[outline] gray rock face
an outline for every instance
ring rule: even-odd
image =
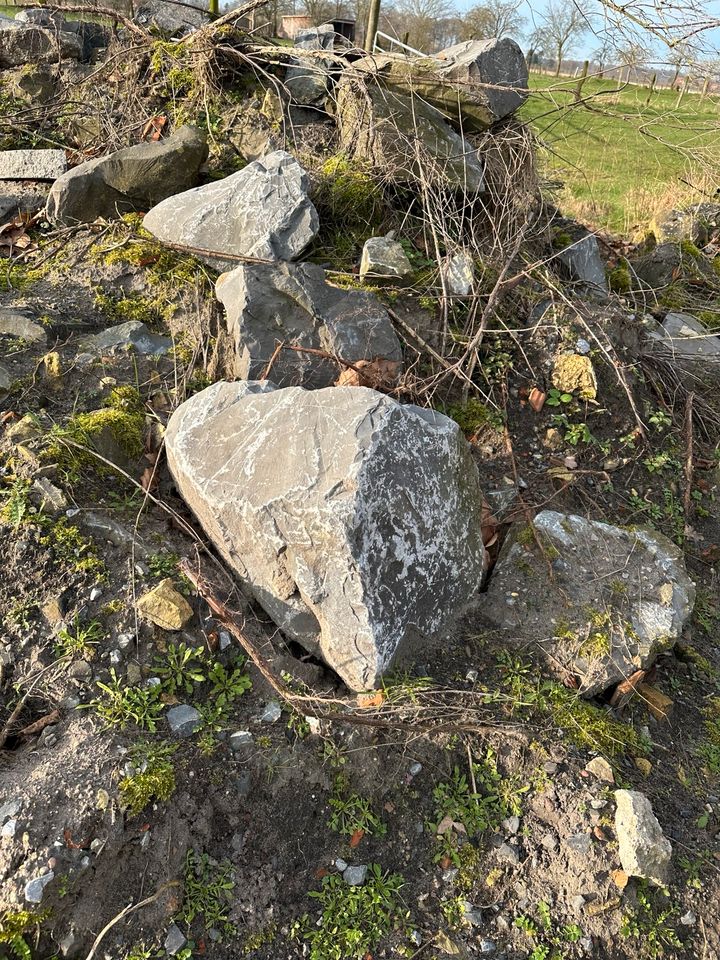
[[[0,26],[0,68],[11,68],[26,64],[51,63],[66,59],[81,60],[84,48],[79,38],[73,33],[65,30],[45,29],[41,27],[16,21],[1,21]]]
[[[593,235],[588,233],[568,247],[558,253],[557,258],[567,271],[571,279],[581,282],[602,291],[607,291],[607,282],[604,262],[600,256],[597,240]]]
[[[140,353],[150,355],[160,355],[168,352],[173,346],[172,340],[167,337],[152,334],[145,324],[136,320],[110,327],[100,333],[81,338],[78,345],[83,350],[97,356],[133,349]]]
[[[653,220],[650,227],[658,243],[677,242],[688,240],[700,247],[705,246],[714,232],[720,229],[720,204],[704,202],[681,210],[676,209],[670,210]]]
[[[222,555],[284,633],[321,657],[356,691],[375,686],[401,646],[435,633],[478,588],[485,563],[480,532],[481,502],[476,466],[456,423],[432,411],[403,405],[370,389],[341,387],[314,391],[292,388],[277,390],[269,383],[220,382],[189,399],[172,414],[166,433],[168,463],[179,490]]]
[[[8,369],[2,364],[0,362],[0,395],[2,395],[10,390],[13,380],[12,376]]]
[[[33,214],[39,211],[45,206],[50,188],[49,184],[42,185],[35,182],[11,181],[0,182],[0,220],[4,223],[25,212]]]
[[[692,612],[696,589],[686,572],[681,552],[661,534],[640,529],[632,531],[571,515],[544,510],[534,518],[535,533],[546,549],[544,559],[529,528],[518,528],[507,544],[495,568],[488,589],[477,606],[481,618],[504,632],[509,643],[526,646],[529,640],[537,642],[551,670],[559,666],[580,678],[580,692],[586,696],[595,695],[640,669],[649,667],[661,651],[671,648]],[[550,579],[546,563],[551,562],[555,579]]]
[[[372,82],[368,83],[346,71],[342,76],[336,88],[337,117],[342,149],[349,155],[368,162],[394,180],[403,183],[423,176],[433,182],[463,190],[470,194],[482,192],[484,185],[484,166],[476,147],[449,126],[442,112],[420,98],[389,90]]]
[[[651,342],[650,351],[659,347],[665,353],[670,353],[680,362],[690,362],[694,367],[699,360],[701,368],[708,360],[716,364],[720,359],[720,339],[692,316],[680,313],[669,313],[661,325],[648,334],[648,338]]]
[[[285,85],[293,102],[301,105],[322,107],[327,97],[330,86],[330,75],[326,63],[316,57],[303,62],[297,58],[293,65],[288,67],[286,72]]]
[[[164,36],[169,37],[180,37],[192,32],[209,21],[209,15],[207,11],[200,8],[192,9],[188,6],[181,6],[162,0],[146,0],[137,10],[135,14],[135,20],[143,26],[153,28]]]
[[[57,225],[64,226],[95,221],[97,217],[116,218],[127,212],[144,210],[174,194],[185,190],[197,182],[199,169],[207,154],[207,148],[204,136],[198,129],[183,126],[167,140],[162,142],[137,144],[101,158],[84,163],[67,172],[53,184],[47,206],[48,220]]]
[[[144,220],[144,226],[160,240],[210,251],[203,259],[220,269],[230,269],[237,263],[222,256],[226,254],[269,260],[292,260],[298,257],[316,236],[319,226],[317,213],[307,194],[308,180],[305,172],[294,158],[284,151],[278,150],[250,164],[242,170],[222,180],[184,192],[161,203],[148,212]]]
[[[61,12],[47,8],[31,8],[20,10],[15,16],[15,20],[19,22],[43,27],[60,28],[64,27],[64,18]]]
[[[61,176],[67,170],[67,162],[64,150],[51,149],[43,150],[21,149],[0,151],[0,180],[54,180]]]
[[[448,68],[442,72],[445,77],[468,85],[482,84],[484,95],[494,116],[498,120],[510,115],[520,108],[528,97],[528,67],[522,50],[514,40],[506,37],[501,39],[469,40],[442,50],[437,56],[438,60],[449,61]]]
[[[714,278],[713,266],[707,258],[684,252],[680,244],[670,242],[660,244],[653,250],[641,258],[633,265],[638,278],[651,289],[659,289],[668,285],[679,279],[703,278],[708,279]]]
[[[615,828],[618,841],[619,855],[623,870],[630,876],[644,878],[656,885],[663,886],[667,884],[669,867],[672,854],[672,846],[669,840],[665,837],[648,798],[640,792],[622,789],[615,791],[616,807]]]
[[[360,276],[362,280],[368,275],[403,279],[413,273],[413,269],[401,244],[393,239],[382,237],[371,237],[364,243],[360,267]]]
[[[170,729],[172,735],[183,738],[191,736],[202,724],[202,719],[198,710],[190,705],[184,704],[180,704],[169,709],[166,716]]]
[[[168,927],[164,943],[164,949],[169,956],[175,956],[184,947],[187,942],[186,937],[179,928],[176,923],[172,922]]]
[[[226,308],[227,325],[235,346],[235,375],[243,379],[256,380],[262,375],[279,342],[312,349],[320,349],[352,363],[360,360],[381,358],[401,363],[402,351],[387,312],[374,295],[363,291],[343,291],[326,283],[324,271],[318,265],[279,263],[241,266],[219,278],[216,285],[216,295]],[[277,386],[301,385],[313,388],[329,386],[337,380],[343,368],[333,361],[290,350],[284,350],[274,359],[271,375]]]
[[[46,331],[42,325],[23,313],[14,308],[6,308],[0,307],[0,336],[7,336],[31,342],[44,342],[47,338]]]
[[[293,45],[298,48],[313,50],[334,50],[336,34],[332,24],[322,24],[320,25],[297,33],[293,42]]]

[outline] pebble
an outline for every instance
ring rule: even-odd
[[[117,649],[113,649],[110,653],[109,660],[111,666],[118,666],[122,663],[123,659],[123,655],[121,650]]]
[[[173,956],[177,954],[185,945],[187,941],[184,935],[177,925],[173,921],[168,928],[164,944],[164,949],[168,955]]]
[[[583,911],[586,904],[585,898],[581,895],[577,895],[571,899],[571,906],[576,914],[582,914]]]
[[[558,768],[558,764],[552,761],[548,761],[543,764],[543,768],[544,772],[550,775],[555,773]]]
[[[458,872],[458,868],[452,867],[443,871],[442,876],[442,881],[446,883],[452,883],[455,879]]]
[[[589,834],[579,833],[566,838],[566,844],[569,848],[578,853],[584,855],[588,855],[590,852],[592,843]]]
[[[342,873],[347,869],[349,865],[345,860],[341,858],[337,858],[334,863],[337,870]]]
[[[497,948],[495,942],[491,940],[487,939],[482,939],[479,945],[480,953],[485,955],[489,955],[495,953]]]
[[[237,731],[231,734],[229,738],[229,745],[232,751],[236,751],[241,749],[245,746],[252,743],[252,734],[248,731],[241,731]]]
[[[600,799],[594,799],[590,801],[590,807],[594,810],[601,810],[607,805],[607,801]]]
[[[252,778],[249,771],[243,771],[238,777],[236,783],[236,789],[239,796],[246,797],[250,794],[252,785]]]
[[[146,682],[146,685],[148,688],[157,687],[162,685],[162,680],[158,677],[149,677]]]
[[[474,669],[469,669],[466,674],[465,679],[468,682],[472,683],[476,683],[479,675],[478,670]]]
[[[367,865],[352,865],[347,867],[343,873],[343,878],[346,883],[351,886],[360,886],[365,882],[367,875],[368,869]]]
[[[118,649],[126,652],[132,646],[134,639],[134,634],[126,632],[117,635],[116,642]]]
[[[421,763],[416,761],[416,762],[411,763],[408,772],[411,777],[415,777],[421,772],[423,768]]]
[[[167,720],[172,734],[179,737],[186,737],[190,736],[201,726],[202,720],[199,711],[190,705],[182,704],[174,707],[167,711]],[[150,679],[147,684],[150,685]]]
[[[551,833],[546,833],[540,841],[541,846],[543,846],[547,851],[554,852],[557,848],[558,844],[558,840],[556,836]]]
[[[498,858],[509,863],[514,866],[520,865],[520,857],[517,848],[507,843],[503,843],[497,850]]]
[[[13,799],[6,802],[0,806],[0,823],[4,823],[8,819],[16,817],[22,807],[23,799]]]
[[[409,937],[410,941],[416,946],[421,946],[422,942],[422,935],[420,931],[415,929],[410,932]]]
[[[99,599],[102,595],[102,590],[99,586],[92,587],[89,597],[90,601],[95,601]]]
[[[679,918],[679,922],[684,925],[689,926],[695,925],[697,919],[695,913],[691,910],[689,910]]]
[[[261,722],[266,723],[275,723],[281,718],[282,712],[280,704],[276,700],[271,700],[266,705],[260,717]]]
[[[221,652],[227,649],[231,645],[232,641],[231,635],[227,631],[221,630],[218,635],[219,645],[219,649]]]
[[[103,841],[99,838],[94,838],[90,845],[90,851],[96,854],[102,849],[103,845]]]
[[[469,922],[471,926],[480,926],[484,924],[484,919],[481,909],[469,902],[465,901],[463,903],[463,914],[465,919]]]
[[[69,665],[68,674],[72,678],[80,680],[89,679],[92,675],[92,667],[86,660],[79,660]]]
[[[611,783],[615,783],[613,769],[605,758],[599,756],[595,756],[585,765],[585,770],[591,773],[599,780]]]
[[[582,338],[578,338],[576,342],[575,348],[577,353],[582,355],[586,355],[590,353],[591,349],[591,345],[586,339]]]
[[[510,817],[505,819],[502,824],[503,828],[508,834],[513,835],[517,834],[520,826],[520,819],[516,814]]]
[[[39,904],[42,900],[45,887],[53,880],[55,875],[53,871],[49,870],[48,872],[29,881],[26,885],[24,891],[25,900],[30,903]]]
[[[0,836],[10,838],[14,837],[16,832],[17,826],[17,819],[10,819],[4,823],[0,831]]]

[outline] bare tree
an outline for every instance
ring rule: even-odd
[[[633,73],[637,75],[638,67],[645,65],[649,61],[651,54],[646,45],[637,41],[628,40],[626,43],[619,47],[617,54],[618,63],[621,69],[621,79],[624,67],[624,78],[625,82],[629,82]]]
[[[509,35],[520,36],[527,21],[519,12],[522,0],[488,0],[469,9],[461,20],[461,38],[466,39],[483,39],[498,38]]]
[[[550,0],[546,9],[540,18],[540,23],[533,35],[532,44],[535,49],[542,49],[548,53],[552,52],[556,63],[556,77],[560,72],[563,58],[567,55],[577,41],[588,29],[588,20],[572,0]]]
[[[449,0],[396,0],[395,6],[381,11],[382,30],[405,40],[412,46],[423,52],[432,52],[446,46],[454,41],[457,21],[452,15],[452,10]]]
[[[336,3],[332,0],[303,0],[302,5],[302,10],[310,19],[313,25],[317,26],[330,20],[335,16],[336,8]]]

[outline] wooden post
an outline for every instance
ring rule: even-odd
[[[675,109],[679,108],[686,93],[688,89],[690,81],[690,75],[688,74],[685,78],[684,83],[678,97],[677,101],[675,105]]]
[[[209,11],[211,15],[215,16],[219,16],[219,0],[209,0]]]
[[[589,64],[589,60],[585,60],[582,69],[574,94],[575,101],[580,102],[582,92],[582,88],[588,76]]]
[[[365,40],[365,48],[368,53],[372,53],[374,48],[376,36],[378,28],[380,7],[380,0],[370,0],[368,14],[367,26]]]
[[[645,102],[645,106],[649,106],[654,91],[657,79],[657,73],[653,73],[650,84],[649,89],[648,95]]]
[[[704,82],[700,99],[700,103],[703,103],[706,98],[708,94],[711,81],[710,76],[707,76]]]

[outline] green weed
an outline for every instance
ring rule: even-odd
[[[366,835],[384,836],[387,830],[386,826],[378,816],[373,812],[370,801],[355,794],[346,795],[347,787],[346,777],[339,775],[335,779],[333,793],[329,800],[331,812],[328,822],[329,827],[339,833],[350,837],[358,831],[363,831]]]
[[[231,899],[235,884],[233,877],[232,865],[227,861],[216,861],[206,854],[189,849],[186,856],[184,872],[184,899],[180,918],[189,926],[197,919],[201,920],[205,929],[213,928],[227,935],[235,934],[235,926],[230,920]]]
[[[144,730],[155,733],[157,722],[164,710],[164,706],[160,700],[161,685],[143,686],[124,686],[113,668],[111,670],[109,683],[97,681],[97,686],[102,692],[102,696],[94,699],[88,705],[94,709],[107,726],[116,726],[123,730],[131,723]]]
[[[667,948],[681,947],[682,943],[671,923],[672,919],[678,912],[677,906],[668,902],[664,891],[651,891],[645,880],[640,882],[637,892],[637,906],[624,914],[621,923],[621,935],[635,940],[641,956],[654,960],[665,955]]]
[[[201,665],[204,659],[204,652],[202,648],[191,648],[184,641],[179,644],[169,643],[163,657],[156,659],[153,665],[154,672],[160,677],[164,691],[173,696],[180,692],[191,694],[194,689],[194,684],[204,681],[206,677],[204,669]]]
[[[120,782],[119,789],[122,807],[128,810],[131,816],[136,816],[152,802],[169,800],[176,788],[175,770],[171,758],[177,749],[176,745],[160,743],[156,744],[141,742],[131,748],[128,756],[137,772],[124,777]]]
[[[87,652],[90,647],[96,645],[104,636],[104,628],[98,620],[92,620],[85,624],[81,624],[79,615],[76,615],[72,627],[64,627],[58,631],[55,647],[56,656],[63,656],[70,657],[80,653]]]

